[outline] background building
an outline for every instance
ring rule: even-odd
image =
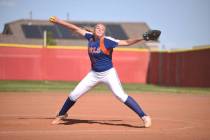
[[[46,20],[18,20],[5,24],[2,35],[1,33],[0,36],[0,42],[3,43],[10,43],[25,44],[42,45],[43,43],[43,32],[46,30],[50,35],[51,33],[52,37],[55,41],[56,45],[69,46],[86,46],[86,40],[82,37],[61,26],[50,23]],[[130,22],[123,22],[119,23],[113,22],[105,22],[106,28],[107,26],[106,35],[108,36],[115,37],[113,38],[120,39],[137,38],[142,36],[142,34],[148,30],[149,26],[144,22],[138,22],[134,23]],[[97,23],[95,22],[72,22],[75,24],[83,28],[90,28],[94,27]],[[131,46],[132,47],[145,47],[145,45],[140,46],[138,44]]]

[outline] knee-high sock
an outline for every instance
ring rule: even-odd
[[[60,116],[65,115],[68,110],[75,104],[75,101],[70,100],[70,98],[68,97],[65,102],[58,115]]]
[[[126,105],[139,115],[140,118],[141,116],[141,118],[146,115],[139,105],[138,104],[132,97],[128,96],[127,100],[125,102]]]

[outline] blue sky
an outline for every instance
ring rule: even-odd
[[[0,0],[0,32],[2,32],[4,24],[11,21],[19,19],[25,19],[29,18],[29,12],[32,11],[34,19],[48,19],[50,15],[55,15],[65,20],[68,12],[71,20],[76,21],[110,21],[119,22],[123,21],[128,22],[146,22],[150,27],[154,29],[158,29],[162,30],[162,34],[160,39],[161,43],[167,48],[188,48],[197,45],[203,45],[210,44],[210,0],[99,0],[32,0]]]

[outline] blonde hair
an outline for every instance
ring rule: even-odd
[[[100,23],[97,24],[93,27],[89,26],[85,26],[81,28],[87,31],[87,32],[91,32],[91,33],[95,34],[95,29],[97,25],[102,25],[104,28],[104,35],[106,31],[106,26],[104,24]]]
[[[104,27],[104,31],[106,31],[106,27],[105,24],[101,23],[97,23],[99,24],[96,24],[94,28],[98,25],[102,25]]]
[[[83,29],[89,32],[94,33],[94,27],[86,26],[84,26]]]

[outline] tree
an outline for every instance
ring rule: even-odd
[[[53,35],[52,31],[47,31],[47,45],[56,45],[56,42],[54,38],[53,39]]]

